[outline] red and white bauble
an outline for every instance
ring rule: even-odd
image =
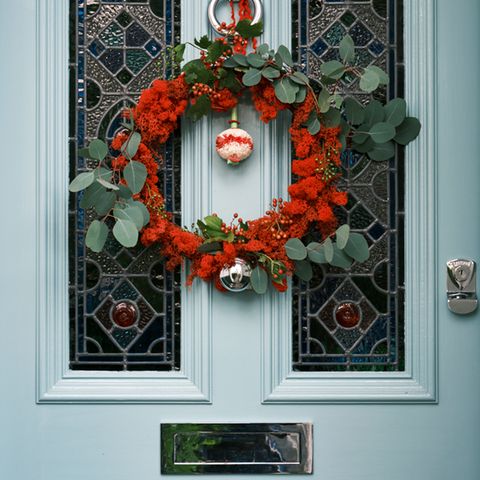
[[[216,150],[220,157],[226,160],[229,165],[237,165],[241,162],[249,157],[253,151],[254,146],[252,137],[245,130],[238,128],[229,128],[218,135],[216,141]]]

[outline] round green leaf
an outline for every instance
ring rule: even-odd
[[[93,251],[97,253],[101,252],[105,244],[109,231],[109,230],[106,224],[95,219],[90,225],[87,232],[86,239],[86,246]]]
[[[367,141],[370,137],[371,136],[367,133],[362,131],[359,131],[352,136],[352,141],[357,144],[361,144],[360,145]],[[361,130],[361,129],[362,128],[358,129]]]
[[[307,246],[308,256],[311,262],[318,264],[323,264],[328,263],[325,257],[325,253],[324,246],[317,242],[312,242]]]
[[[338,109],[334,108],[330,108],[322,117],[322,122],[326,128],[335,128],[339,126],[341,122],[341,113]]]
[[[116,199],[115,193],[111,191],[105,191],[100,195],[99,195],[95,202],[95,209],[98,215],[105,215],[112,209]]]
[[[337,80],[341,78],[345,72],[345,66],[340,62],[336,60],[333,60],[328,62],[324,63],[320,66],[321,73],[327,77]]]
[[[343,251],[349,256],[355,260],[359,262],[363,262],[368,259],[370,254],[368,244],[366,240],[363,235],[356,233],[352,233],[349,238],[348,242]]]
[[[285,77],[281,79],[274,82],[275,93],[277,98],[283,103],[287,104],[291,104],[295,102],[296,96],[299,89],[298,85],[291,82],[288,78],[289,77]]]
[[[351,267],[352,263],[352,259],[347,255],[346,255],[344,251],[339,249],[335,244],[334,247],[334,252],[332,260],[330,263],[332,266],[344,269],[347,269]]]
[[[344,249],[348,241],[350,234],[350,228],[348,224],[345,224],[341,226],[336,230],[336,243],[339,249]]]
[[[374,142],[378,144],[382,144],[389,141],[394,138],[396,134],[396,130],[391,124],[384,122],[380,122],[371,127],[369,132],[371,137]]]
[[[133,222],[138,230],[141,230],[144,225],[144,216],[142,210],[137,206],[131,205],[126,206],[128,207],[122,208],[114,208],[113,215],[119,220],[127,220]]]
[[[330,95],[327,89],[325,87],[324,90],[323,88],[318,96],[318,103],[320,107],[320,112],[323,113],[327,113],[330,108]]]
[[[387,160],[391,158],[395,155],[395,147],[394,143],[390,141],[383,144],[374,144],[373,148],[367,152],[369,157],[370,158],[375,161],[383,161]]]
[[[257,54],[258,54],[263,57],[264,56],[268,55],[268,53],[270,50],[270,48],[268,44],[264,43],[264,44],[259,45],[256,50]]]
[[[256,68],[260,68],[264,66],[266,62],[266,60],[262,58],[263,57],[258,54],[254,53],[251,53],[247,55],[247,61],[252,67]]]
[[[345,35],[341,41],[339,45],[339,50],[340,58],[346,63],[350,63],[354,61],[355,57],[355,48],[353,38],[349,35]]]
[[[147,176],[147,170],[144,164],[136,161],[130,161],[125,168],[123,172],[124,177],[130,190],[135,194],[139,193],[142,189],[145,183]]]
[[[299,71],[295,71],[292,76],[291,78],[298,83],[300,82],[300,84],[308,85],[309,84],[309,80],[308,76],[304,74],[305,73]]]
[[[304,260],[307,256],[307,250],[305,246],[301,240],[297,238],[291,238],[286,242],[285,247],[286,252],[288,257],[293,260]]]
[[[248,87],[257,85],[261,80],[262,78],[262,74],[260,70],[254,68],[250,68],[243,76],[242,81],[244,85]]]
[[[362,91],[370,93],[377,89],[380,84],[380,79],[378,75],[373,70],[366,69],[362,76],[361,76],[359,85]]]
[[[349,122],[350,122],[354,125],[358,125],[364,122],[365,116],[365,112],[363,107],[357,101],[350,97],[345,99],[345,113]]]
[[[299,261],[295,261],[295,274],[302,280],[307,282],[311,280],[313,276],[313,271],[311,263],[307,260],[303,260]]]
[[[250,66],[248,64],[248,62],[246,56],[241,54],[235,54],[231,57],[238,65],[246,67]]]
[[[366,70],[374,73],[378,76],[380,83],[380,84],[387,85],[389,82],[389,78],[385,71],[380,68],[379,67],[374,65],[371,65],[366,68]]]
[[[148,208],[142,202],[138,201],[134,201],[131,205],[136,207],[141,211],[143,218],[143,222],[142,227],[148,224],[150,220],[150,214]]]
[[[238,64],[233,57],[229,57],[224,61],[223,66],[225,68],[234,68],[238,66]]]
[[[118,189],[118,194],[120,198],[127,199],[131,198],[133,194],[129,188],[124,185],[120,184],[118,185],[119,191]]]
[[[137,152],[140,144],[141,142],[141,137],[140,133],[136,132],[133,132],[132,134],[127,140],[122,147],[122,153],[123,151],[128,159],[133,159]]]
[[[297,93],[295,100],[295,103],[302,103],[305,101],[307,93],[307,89],[306,86],[300,86],[300,88]]]
[[[281,74],[279,70],[274,68],[270,66],[268,66],[262,70],[262,74],[265,78],[270,79],[274,79],[279,78]]]
[[[328,238],[323,242],[325,257],[328,263],[332,261],[334,253],[334,249],[332,239]]]
[[[367,128],[360,127],[364,131],[370,128],[375,124],[384,121],[385,116],[385,112],[383,107],[381,103],[376,100],[372,100],[365,108],[365,117],[364,121]]]
[[[353,143],[352,148],[356,151],[360,153],[366,153],[372,150],[377,146],[370,137],[368,139],[361,144],[357,143]]]
[[[90,158],[95,159],[101,161],[107,156],[108,152],[108,147],[105,142],[99,139],[95,139],[89,144],[88,149],[90,157]]]
[[[88,172],[84,172],[80,174],[70,183],[69,188],[70,192],[78,192],[87,188],[94,182],[95,178],[95,174],[92,170]]]
[[[267,290],[268,286],[268,276],[265,270],[258,266],[253,269],[250,282],[253,289],[257,294],[265,294]]]
[[[94,206],[98,201],[101,196],[106,192],[105,188],[97,182],[88,187],[85,191],[82,199],[80,203],[80,207],[84,209],[90,208]]]
[[[396,98],[387,103],[385,107],[385,121],[394,127],[399,126],[405,119],[406,115],[407,105],[405,100],[401,98]]]
[[[278,48],[277,52],[283,63],[291,67],[293,66],[293,61],[292,56],[289,50],[286,46],[282,45]]]
[[[132,221],[121,219],[119,219],[115,224],[113,231],[114,236],[119,243],[125,247],[129,248],[133,247],[137,244],[138,238],[138,231],[135,225]]]
[[[421,129],[421,125],[418,119],[411,117],[407,117],[403,122],[397,129],[396,135],[393,140],[402,145],[406,145],[415,139],[419,134]]]

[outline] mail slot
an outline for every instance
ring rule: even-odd
[[[266,474],[312,474],[312,424],[292,423],[290,424],[161,424],[162,474],[202,474],[219,473],[230,474],[243,473]]]

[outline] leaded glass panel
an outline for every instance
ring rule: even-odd
[[[85,370],[171,370],[180,368],[179,332],[180,328],[180,273],[173,274],[166,271],[157,248],[124,249],[110,236],[104,253],[96,254],[85,247],[85,234],[92,217],[92,212],[80,208],[81,195],[71,195],[69,207],[70,270],[70,368]],[[163,48],[179,42],[180,2],[172,0],[101,0],[70,0],[70,172],[72,178],[87,166],[85,159],[77,155],[77,151],[93,138],[112,139],[120,127],[121,111],[136,102],[142,90],[148,87],[154,78],[163,75],[160,58]],[[174,212],[176,220],[180,223],[180,143],[178,134],[163,150],[159,176],[168,210]]]
[[[346,150],[342,157],[343,179],[340,186],[349,192],[348,205],[337,212],[342,224],[348,222],[353,230],[364,233],[368,239],[371,255],[367,262],[354,265],[348,273],[338,269],[317,267],[313,280],[308,283],[298,281],[294,284],[293,301],[293,369],[299,371],[356,371],[373,370],[404,371],[404,349],[403,318],[404,312],[403,243],[404,210],[403,195],[404,189],[403,150],[399,149],[395,158],[388,162],[371,162],[367,156]],[[319,77],[321,63],[338,58],[338,44],[346,33],[351,34],[356,46],[357,63],[361,66],[377,65],[386,70],[390,77],[389,87],[374,93],[382,100],[403,95],[403,0],[363,0],[351,1],[329,0],[297,0],[292,3],[293,12],[294,50],[297,61],[312,78]],[[340,87],[360,102],[366,102],[369,97],[359,91],[357,81],[347,79]],[[317,239],[312,231],[312,240]]]

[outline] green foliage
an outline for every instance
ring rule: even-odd
[[[395,128],[391,125],[385,122],[380,122],[371,127],[369,133],[372,139],[375,143],[380,144],[387,142],[395,137],[396,132]]]
[[[307,282],[311,280],[313,276],[313,269],[311,263],[307,260],[299,260],[301,261],[296,261],[294,262],[295,268],[294,272],[300,279]]]
[[[261,56],[255,53],[251,53],[247,55],[247,61],[249,65],[255,68],[261,68],[266,64],[266,60]]]
[[[237,24],[236,29],[237,33],[241,35],[243,38],[248,39],[258,37],[263,33],[263,23],[261,22],[254,24],[251,23],[251,20],[246,19],[240,20]]]
[[[289,67],[293,67],[293,61],[292,56],[290,52],[286,46],[282,45],[278,48],[277,54],[282,63],[283,64],[287,65]]]
[[[193,121],[197,121],[205,115],[211,110],[211,102],[210,98],[206,95],[202,95],[196,99],[195,104],[190,105],[189,109],[187,113],[187,117]]]
[[[141,142],[141,137],[140,133],[136,132],[132,132],[122,147],[121,150],[125,155],[127,159],[133,159],[137,152]]]
[[[128,248],[132,248],[137,244],[138,240],[138,230],[136,226],[132,221],[124,219],[118,219],[115,224],[113,228],[113,234],[116,240],[123,246]]]
[[[277,98],[282,102],[288,104],[292,104],[296,101],[296,96],[299,90],[299,86],[293,82],[287,77],[282,78],[274,82],[275,93]]]
[[[260,70],[254,68],[250,68],[243,76],[242,81],[245,86],[249,87],[257,85],[261,81],[262,77],[262,74]]]
[[[305,126],[307,126],[308,130],[311,135],[315,135],[320,131],[321,125],[318,117],[316,112],[312,111],[310,114]]]
[[[365,119],[365,112],[363,107],[357,101],[350,97],[345,98],[345,112],[347,119],[351,124],[355,125],[359,125],[363,123]]]
[[[384,108],[385,110],[385,122],[386,122],[394,127],[398,127],[404,121],[406,117],[407,105],[405,100],[400,98],[395,98],[386,104]]]
[[[346,35],[341,41],[339,45],[339,54],[341,59],[346,63],[352,63],[355,59],[355,48],[353,39],[350,35]]]
[[[320,68],[321,73],[325,76],[335,80],[339,80],[345,74],[346,68],[342,63],[336,60],[333,60],[322,64]]]
[[[69,188],[70,192],[78,192],[87,188],[93,183],[95,179],[95,175],[94,171],[84,172],[79,174],[70,184]]]
[[[104,247],[106,240],[108,236],[109,230],[106,224],[95,219],[90,225],[87,232],[86,239],[86,246],[96,253],[98,253],[102,251]]]
[[[108,147],[106,143],[99,139],[93,139],[88,148],[90,158],[100,161],[104,160],[108,153]]]
[[[224,223],[222,219],[215,215],[210,215],[201,220],[197,221],[197,225],[199,228],[201,233],[205,239],[205,243],[220,242],[233,242],[235,238],[235,234],[231,231],[226,233],[226,232],[222,230]]]
[[[286,242],[285,246],[285,250],[288,257],[293,260],[304,260],[307,256],[307,250],[305,246],[301,240],[297,238],[291,238]]]
[[[139,193],[143,189],[147,176],[147,170],[144,164],[137,161],[130,161],[125,168],[123,172],[123,176],[127,182],[128,188],[135,194]]]
[[[421,125],[417,118],[411,117],[407,117],[397,129],[396,135],[394,140],[401,145],[406,145],[412,141],[418,136],[421,129]]]
[[[251,285],[254,291],[258,294],[265,294],[267,290],[268,286],[268,275],[266,271],[260,266],[258,266],[253,269],[251,276]]]

